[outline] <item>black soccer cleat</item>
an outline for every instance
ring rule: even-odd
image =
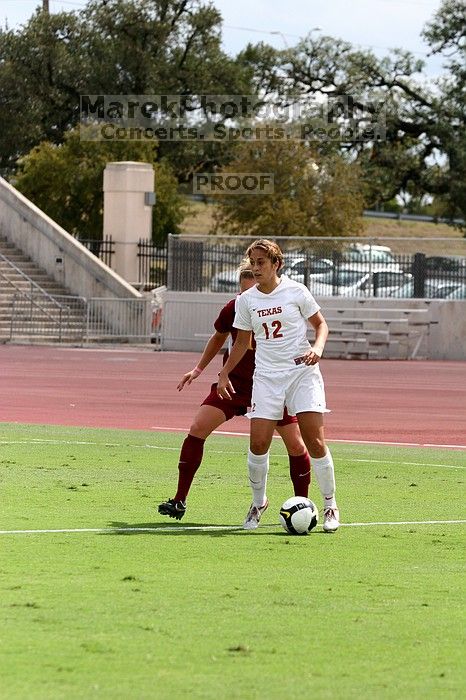
[[[165,502],[161,503],[158,507],[158,512],[163,515],[167,515],[171,518],[174,518],[178,520],[182,519],[186,511],[186,503],[182,501],[176,501],[173,499],[169,499]]]

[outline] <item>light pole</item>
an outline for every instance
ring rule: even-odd
[[[284,43],[286,49],[290,48],[289,47],[288,43],[285,36],[281,31],[276,30],[274,31],[270,31],[270,34],[273,35],[277,35],[281,37]]]
[[[284,43],[286,49],[288,49],[289,45],[286,39],[286,35],[282,32],[278,30],[275,30],[268,32],[272,35],[277,35],[281,37]],[[309,30],[308,35],[312,35],[311,34],[316,31],[321,31],[322,27],[314,27]]]
[[[43,11],[45,14],[49,14],[49,0],[42,0],[42,5]]]

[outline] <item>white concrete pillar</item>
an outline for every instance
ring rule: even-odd
[[[137,243],[140,238],[151,239],[152,231],[152,206],[146,203],[146,193],[154,193],[154,170],[152,164],[137,162],[112,162],[107,164],[104,173],[103,187],[104,195],[103,230],[104,236],[111,236],[115,244],[115,253],[112,263],[113,270],[131,284],[139,284],[138,271]]]

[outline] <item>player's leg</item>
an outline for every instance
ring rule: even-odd
[[[195,475],[202,461],[205,440],[213,431],[227,420],[225,413],[217,407],[209,405],[201,405],[194,418],[188,434],[183,443],[179,457],[178,472],[178,482],[177,491],[173,499],[169,499],[159,505],[158,510],[160,514],[179,519],[183,517],[186,510],[186,500]]]
[[[323,498],[324,508],[323,529],[327,532],[335,532],[339,526],[339,513],[335,496],[335,476],[333,459],[330,451],[325,441],[323,413],[303,412],[297,414],[300,431],[311,456],[316,479]]]
[[[174,499],[185,501],[195,474],[202,462],[204,445],[205,441],[210,434],[227,420],[224,412],[218,408],[210,405],[201,405],[194,418],[188,434],[183,443],[178,466],[179,472],[179,479],[177,493]]]
[[[251,409],[247,415],[251,420],[250,435],[250,447],[248,453],[248,465],[249,479],[252,491],[253,500],[244,524],[244,529],[254,529],[258,526],[260,518],[268,505],[266,493],[267,478],[269,466],[269,449],[277,421],[282,420],[284,408],[284,397],[285,389],[282,383],[277,383],[276,378],[269,375],[256,375],[253,380],[252,399]]]
[[[267,479],[269,468],[269,450],[277,420],[271,420],[260,418],[252,418],[250,430],[250,447],[248,453],[248,469],[249,481],[252,492],[252,503],[249,510],[243,525],[244,529],[257,529],[262,513],[268,508],[268,500],[266,494]]]
[[[332,456],[325,442],[324,427],[324,413],[327,413],[324,385],[319,367],[311,368],[303,367],[288,388],[286,398],[286,404],[289,411],[297,416],[302,437],[311,457],[315,476],[323,498],[324,521],[323,525],[325,532],[333,532],[337,530],[339,525],[339,513],[335,498],[335,476]]]
[[[277,423],[276,430],[283,440],[288,453],[290,477],[294,488],[294,495],[308,497],[309,486],[311,479],[311,463],[309,455],[301,435],[297,419],[295,416],[290,416],[286,410],[282,420]]]

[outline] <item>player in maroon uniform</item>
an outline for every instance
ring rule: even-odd
[[[187,496],[196,472],[201,464],[205,440],[218,427],[236,415],[245,415],[251,403],[252,381],[254,369],[254,349],[250,348],[229,376],[235,391],[231,400],[227,401],[219,397],[216,382],[212,386],[210,392],[201,405],[194,418],[188,434],[183,443],[180,455],[178,469],[179,473],[177,491],[173,499],[169,499],[158,506],[159,513],[180,520],[185,514]],[[290,473],[295,495],[307,497],[310,481],[310,458],[299,431],[296,417],[287,415],[286,410],[283,419],[277,422],[276,430],[282,438],[288,451]],[[214,324],[215,332],[208,341],[197,366],[192,370],[184,375],[177,387],[179,391],[196,379],[222,348],[229,335],[234,343],[237,331],[233,326],[236,299],[232,299],[224,306]],[[240,287],[241,293],[255,284],[248,262],[240,268]],[[228,351],[222,360],[224,365],[228,357]]]

